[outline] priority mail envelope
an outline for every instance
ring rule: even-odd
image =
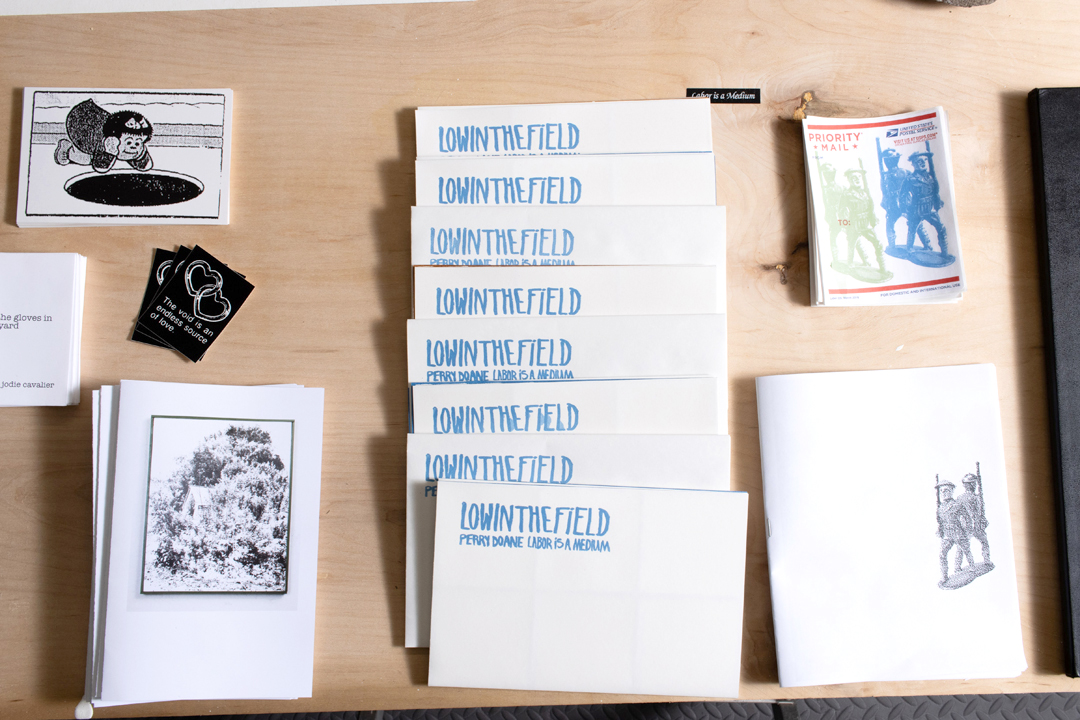
[[[535,266],[501,267],[418,267],[414,269],[414,319],[506,317],[576,317],[630,315],[672,315],[725,313],[723,280],[713,267],[699,266],[608,266],[604,267],[570,266],[543,267]]]
[[[568,485],[564,486],[443,480],[439,484],[432,602],[429,686],[721,697],[737,697],[739,688],[747,510],[746,493]]]
[[[711,153],[628,155],[417,159],[415,167],[417,206],[454,205],[492,206],[509,205],[715,205],[715,160]]]
[[[412,265],[716,265],[724,278],[726,223],[726,208],[710,205],[617,207],[570,205],[538,205],[496,206],[442,205],[411,208]]]
[[[431,586],[438,480],[447,478],[516,483],[609,485],[720,490],[729,490],[730,437],[726,435],[409,435],[407,448],[406,625],[406,647],[427,647],[429,643]]]
[[[677,378],[673,379],[578,381],[561,382],[418,385],[411,387],[411,432],[438,434],[518,434],[522,433],[561,434],[727,434],[727,378]]]
[[[593,317],[504,317],[477,319],[448,318],[407,321],[408,377],[410,383],[468,383],[681,377],[727,377],[726,315],[719,314],[693,315]],[[515,293],[514,304],[523,311],[537,303],[554,302],[547,290],[533,294]],[[566,293],[565,307],[573,307],[572,294]]]

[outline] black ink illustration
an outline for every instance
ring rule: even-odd
[[[54,154],[54,161],[60,165],[90,165],[97,174],[108,173],[120,160],[141,173],[148,173],[153,167],[153,161],[147,146],[153,136],[153,125],[141,114],[127,109],[110,113],[88,99],[72,107],[65,121],[66,136],[58,141]],[[144,175],[135,174],[93,175],[77,176],[65,184],[65,190],[75,198],[106,205],[147,206],[163,205],[186,201],[198,196],[204,190],[198,180],[174,174],[153,173]]]
[[[942,267],[952,264],[956,258],[948,252],[948,233],[939,216],[939,210],[944,207],[933,161],[933,154],[927,141],[925,150],[912,153],[908,157],[912,170],[900,167],[901,155],[893,148],[882,151],[878,138],[877,150],[881,181],[882,200],[881,205],[886,212],[887,254],[926,267]],[[901,217],[905,219],[907,233],[905,243],[896,244],[896,225]],[[937,250],[933,248],[928,227],[933,229],[937,242]],[[916,236],[920,242],[916,246]]]
[[[995,568],[990,560],[989,547],[986,531],[988,524],[985,513],[980,465],[976,462],[976,472],[966,474],[962,480],[964,491],[957,499],[953,497],[956,484],[936,478],[938,535],[941,539],[940,558],[941,580],[938,586],[944,589],[954,589],[962,587]],[[973,537],[980,542],[981,562],[975,563],[970,541]],[[956,548],[953,574],[949,576],[949,556],[954,547]]]
[[[112,218],[155,218],[182,222],[227,220],[228,128],[231,100],[225,91],[197,92],[78,90],[35,90],[32,95],[31,134],[23,149],[26,159],[26,190],[20,209],[29,222],[45,224],[44,218]]]
[[[292,421],[261,421],[156,416],[152,420],[151,458],[142,593],[248,592],[281,593],[286,592],[291,479]]]

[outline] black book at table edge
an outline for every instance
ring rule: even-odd
[[[1057,524],[1066,674],[1077,678],[1080,665],[1080,572],[1080,319],[1075,310],[1080,297],[1080,119],[1080,88],[1049,88],[1030,91],[1028,102],[1032,147],[1036,229],[1038,237],[1052,463],[1057,499]]]

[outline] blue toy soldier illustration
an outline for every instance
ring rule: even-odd
[[[976,472],[966,474],[962,480],[966,491],[958,498],[953,498],[955,484],[947,481],[943,482],[936,477],[938,535],[941,539],[940,556],[941,581],[937,585],[944,589],[955,589],[965,586],[978,577],[994,569],[994,564],[990,562],[986,530],[988,524],[984,508],[980,465],[976,462]],[[982,562],[975,563],[970,544],[970,537],[978,538],[982,547]],[[955,545],[957,549],[953,575],[949,575],[949,554]],[[966,558],[967,566],[962,565]]]
[[[940,196],[940,187],[933,167],[932,156],[927,142],[927,150],[910,154],[909,159],[915,170],[904,180],[900,194],[900,203],[906,216],[908,226],[907,247],[910,252],[913,248],[917,230],[924,220],[937,231],[939,252],[943,256],[948,256],[948,242],[946,229],[939,218],[938,211],[944,204]],[[926,250],[931,248],[928,239],[922,238]]]
[[[899,166],[901,154],[891,147],[881,151],[880,138],[876,138],[881,184],[882,200],[880,204],[886,213],[885,226],[887,244],[886,253],[895,257],[907,258],[908,254],[905,249],[898,250],[895,243],[896,235],[895,225],[905,213],[901,203],[901,194],[904,183],[912,172]],[[926,230],[919,225],[917,229],[917,233],[924,246],[929,245]]]
[[[902,215],[900,204],[900,192],[904,182],[910,173],[899,166],[900,155],[895,149],[889,148],[883,152],[880,151],[880,140],[878,140],[879,160],[882,166],[881,173],[882,206],[886,214],[885,225],[888,248],[892,250],[895,246],[895,225]]]

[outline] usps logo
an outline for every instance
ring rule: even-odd
[[[898,135],[898,129],[891,129],[893,130],[888,130],[886,133],[886,137],[897,137]]]

